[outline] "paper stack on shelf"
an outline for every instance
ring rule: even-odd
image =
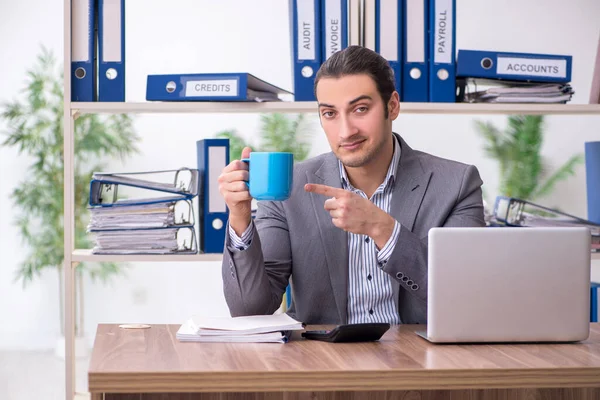
[[[198,171],[185,168],[177,170],[154,171],[131,173],[97,173],[93,175],[90,187],[89,209],[91,216],[87,231],[94,234],[96,244],[92,252],[96,254],[197,254],[197,247],[192,199],[198,195]]]
[[[164,228],[176,225],[180,225],[185,221],[181,220],[183,214],[190,214],[192,206],[190,200],[180,200],[176,202],[168,201],[150,204],[131,205],[127,207],[118,206],[108,207],[97,207],[91,209],[91,217],[89,228],[97,231],[104,230],[127,229]]]
[[[194,242],[193,227],[177,227],[173,228],[145,229],[143,227],[138,230],[127,230],[95,231],[96,245],[94,249],[94,254],[171,254],[175,253],[188,254],[196,254],[196,248]]]
[[[488,222],[489,225],[499,227],[503,226],[528,227],[585,227],[589,229],[591,237],[591,252],[600,252],[600,224],[528,201],[520,199],[503,196],[497,196],[494,206],[493,214]]]
[[[459,49],[456,64],[456,70],[457,102],[478,103],[526,103],[563,104],[570,101],[574,92],[570,84],[573,58],[569,55],[559,54],[524,53],[482,50],[473,50]]]
[[[457,102],[476,103],[563,103],[570,101],[574,92],[570,84],[556,83],[537,83],[499,80],[498,81],[472,78],[457,78],[458,93]]]
[[[200,342],[248,342],[257,343],[261,342],[284,343],[288,341],[292,331],[304,329],[304,324],[292,318],[286,313],[269,315],[257,315],[237,317],[205,317],[193,316],[182,324],[176,335],[177,339],[181,341]]]

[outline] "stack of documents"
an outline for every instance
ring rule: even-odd
[[[95,235],[96,244],[93,250],[93,254],[197,254],[197,246],[194,226],[195,224],[192,203],[192,199],[198,195],[198,171],[184,168],[178,170],[156,171],[132,173],[97,173],[93,175],[90,187],[89,209],[91,216],[87,231]]]
[[[458,78],[457,83],[459,89],[458,102],[475,103],[565,103],[570,101],[574,92],[570,84],[558,83],[532,83],[512,81],[498,81],[470,78]]]
[[[457,102],[480,103],[565,103],[571,100],[574,93],[571,86],[572,56],[559,54],[524,53],[497,51],[459,49],[456,64],[457,85],[458,89]]]
[[[189,210],[192,204],[187,200],[181,200],[177,202],[169,201],[150,204],[133,205],[126,207],[119,206],[109,207],[99,207],[91,209],[91,219],[88,227],[93,230],[100,231],[119,229],[127,229],[160,228],[172,226],[176,224],[176,216],[181,216],[175,211]]]
[[[591,236],[591,252],[600,252],[600,224],[572,215],[525,200],[503,196],[497,196],[494,206],[493,214],[490,219],[489,224],[496,227],[507,226],[536,227],[585,227],[589,229]]]
[[[194,252],[187,250],[196,248],[192,242],[194,239],[193,228],[189,227],[178,227],[174,228],[156,229],[123,230],[101,231],[96,231],[96,243],[95,252],[103,254],[165,254],[178,253],[191,254]]]
[[[181,341],[200,342],[225,342],[282,343],[288,342],[291,332],[295,330],[300,330],[304,329],[304,324],[291,318],[286,313],[269,315],[257,315],[237,317],[205,317],[193,316],[182,324],[176,335],[177,339]]]

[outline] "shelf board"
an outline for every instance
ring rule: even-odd
[[[293,113],[302,113],[317,112],[317,102],[265,102],[261,103],[251,102],[72,102],[71,107],[72,112],[81,114],[90,113],[107,113],[111,114],[128,113],[263,113],[270,112]],[[481,104],[459,103],[401,103],[401,113],[410,114],[550,114],[573,115],[600,115],[600,104]]]
[[[181,261],[190,262],[213,261],[222,261],[222,254],[218,253],[212,254],[180,255],[98,255],[92,254],[91,250],[87,249],[78,249],[73,252],[72,261],[77,262],[154,262]],[[600,260],[600,253],[591,253],[591,260]]]
[[[80,114],[89,113],[107,113],[111,114],[122,113],[263,113],[270,112],[293,113],[317,112],[317,102],[265,102],[261,103],[253,102],[75,102],[71,104],[71,110]]]
[[[174,262],[172,261],[181,262],[222,261],[222,254],[218,253],[212,254],[203,254],[187,255],[183,254],[179,255],[104,255],[92,254],[91,249],[77,249],[73,251],[72,257],[72,261],[77,262]]]

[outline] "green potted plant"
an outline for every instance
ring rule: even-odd
[[[295,162],[304,160],[307,158],[310,148],[310,144],[305,140],[309,136],[310,126],[306,123],[304,114],[298,114],[293,118],[285,114],[274,113],[261,115],[261,121],[259,131],[259,139],[257,143],[248,142],[243,139],[236,130],[227,130],[217,133],[216,136],[220,138],[228,138],[230,141],[230,160],[240,159],[242,150],[246,146],[251,147],[253,151],[276,152],[289,152],[293,153]]]
[[[64,257],[63,236],[64,231],[63,218],[64,211],[63,194],[64,175],[63,138],[63,85],[62,68],[58,69],[52,53],[43,47],[34,66],[26,72],[27,78],[21,97],[4,104],[0,115],[7,125],[2,146],[17,147],[20,154],[26,154],[32,161],[27,170],[25,179],[12,191],[11,196],[16,211],[16,222],[22,239],[28,248],[28,254],[15,273],[15,281],[20,281],[26,288],[43,270],[55,269],[59,277],[60,320],[61,332],[64,336],[63,293],[63,261]],[[139,139],[133,128],[132,119],[127,115],[115,115],[104,117],[93,114],[83,114],[77,120],[74,128],[75,142],[74,158],[75,164],[75,230],[74,235],[76,248],[90,248],[92,244],[86,232],[88,216],[87,208],[91,175],[95,171],[103,170],[104,166],[99,160],[107,160],[116,156],[123,158],[137,152],[136,143]],[[82,264],[77,267],[76,305],[77,337],[83,336],[83,295],[82,274],[85,270],[93,279],[106,280],[122,271],[118,263]],[[64,352],[57,349],[57,353],[64,356]]]
[[[553,191],[556,184],[574,174],[577,166],[584,162],[584,154],[574,154],[562,165],[552,172],[548,167],[548,163],[543,159],[541,152],[544,136],[544,117],[540,115],[517,115],[508,117],[508,126],[503,132],[490,122],[475,121],[476,129],[485,141],[484,148],[485,153],[499,163],[500,183],[498,195],[513,197],[524,200],[535,201],[545,197]]]

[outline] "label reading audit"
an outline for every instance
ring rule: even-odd
[[[190,81],[186,82],[186,86],[185,97],[222,97],[229,96],[233,97],[238,95],[238,81],[234,78],[229,80],[212,80]]]

